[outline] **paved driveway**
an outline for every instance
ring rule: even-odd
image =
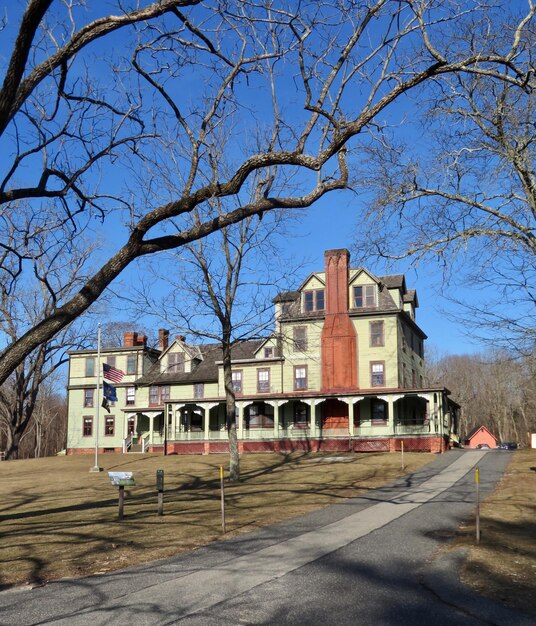
[[[180,624],[213,625],[262,624],[418,625],[533,624],[534,620],[477,597],[461,586],[453,574],[456,563],[451,559],[433,561],[434,552],[452,533],[461,520],[468,518],[474,510],[474,466],[480,466],[482,493],[489,491],[500,477],[510,455],[493,451],[452,451],[397,484],[287,522],[230,541],[222,541],[191,553],[151,565],[93,578],[55,583],[29,591],[0,592],[0,621],[1,625],[44,624],[86,625],[115,624]]]

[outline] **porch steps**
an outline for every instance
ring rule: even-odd
[[[128,451],[130,453],[142,453],[142,444],[137,443],[135,444],[133,443]]]

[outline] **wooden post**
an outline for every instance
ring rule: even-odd
[[[476,465],[475,475],[476,487],[476,543],[479,544],[480,538],[480,513],[479,490],[479,469]]]
[[[224,488],[224,479],[223,466],[220,465],[220,480],[221,502],[221,515],[222,533],[226,533],[225,520],[225,511]]]
[[[122,520],[124,516],[124,500],[125,494],[123,485],[120,485],[118,489],[118,520]]]
[[[405,441],[401,440],[401,469],[403,470],[405,469],[404,458],[404,442]]]
[[[156,483],[158,494],[158,510],[157,512],[159,516],[163,515],[163,507],[164,485],[164,470],[159,468],[156,472]]]

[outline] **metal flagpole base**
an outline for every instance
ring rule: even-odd
[[[103,468],[98,466],[94,466],[89,469],[90,474],[91,473],[97,473],[103,471]]]

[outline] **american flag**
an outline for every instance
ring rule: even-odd
[[[104,363],[103,366],[103,372],[104,378],[112,381],[118,383],[120,383],[125,375],[124,372],[108,364]]]

